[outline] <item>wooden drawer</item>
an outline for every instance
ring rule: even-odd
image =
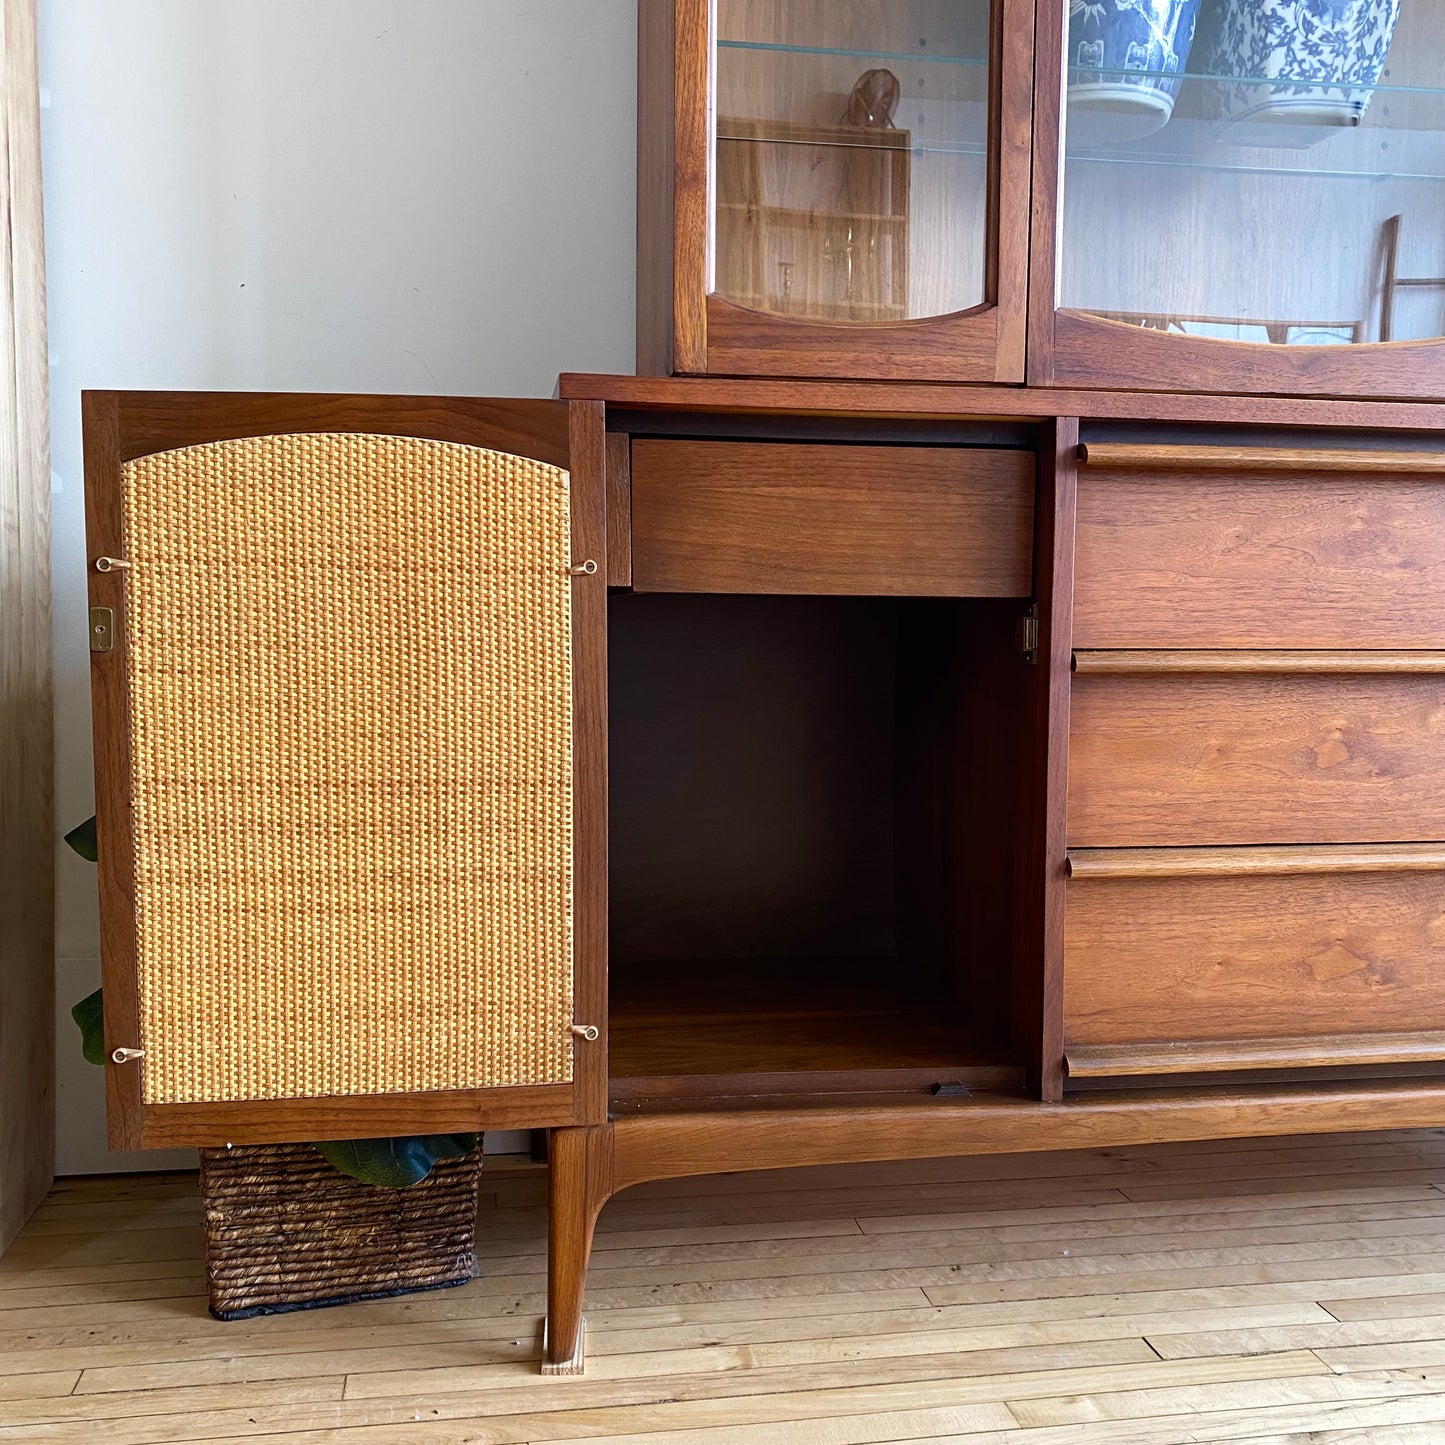
[[[1377,655],[1337,660],[1316,656],[1149,654],[1134,663],[1117,655],[1079,654],[1071,701],[1068,827],[1070,845],[1083,847],[1362,842],[1445,839],[1445,654],[1414,659],[1435,671],[1402,674],[1348,671],[1393,660]],[[1231,674],[1181,670],[1211,666],[1239,669]],[[1132,665],[1148,671],[1119,672]]]
[[[1445,858],[1445,848],[1417,848],[1127,851],[1072,852],[1065,936],[1065,1032],[1070,1071],[1074,1076],[1445,1059]]]
[[[1339,473],[1203,475],[1177,472],[1083,471],[1078,487],[1073,645],[1084,648],[1278,647],[1283,648],[1436,648],[1445,646],[1445,479]]]
[[[1031,592],[1034,456],[1028,452],[978,448],[755,443],[641,439],[632,445],[632,582],[636,591],[929,596],[1027,597]]]

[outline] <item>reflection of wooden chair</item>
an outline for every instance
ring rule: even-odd
[[[1099,311],[1092,313],[1105,319],[1123,322],[1140,328],[1188,335],[1190,325],[1251,327],[1263,330],[1269,343],[1276,345],[1299,344],[1292,333],[1302,331],[1339,333],[1342,342],[1347,338],[1350,343],[1364,342],[1365,323],[1358,320],[1324,321],[1270,320],[1254,318],[1113,311]]]
[[[1396,214],[1383,222],[1383,235],[1385,258],[1385,270],[1382,294],[1379,341],[1386,342],[1393,340],[1396,303],[1399,289],[1406,288],[1445,289],[1445,277],[1401,277],[1398,272],[1400,237],[1403,216]]]

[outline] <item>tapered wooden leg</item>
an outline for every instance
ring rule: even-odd
[[[585,1326],[582,1311],[591,1247],[597,1216],[612,1192],[612,1125],[553,1129],[550,1138],[548,1281],[548,1313],[544,1341],[542,1374],[579,1375],[584,1371]]]

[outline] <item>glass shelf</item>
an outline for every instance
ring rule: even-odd
[[[1265,162],[1207,160],[1185,154],[1140,155],[1086,148],[1068,151],[1067,159],[1072,164],[1147,167],[1238,175],[1267,176],[1283,179],[1301,178],[1371,183],[1404,182],[1445,183],[1445,171],[1397,171],[1279,166]]]
[[[818,57],[836,57],[900,63],[924,62],[969,67],[987,68],[989,63],[984,57],[931,53],[925,50],[903,52],[893,51],[816,46],[775,42],[719,39],[716,43],[719,49]]]
[[[1416,95],[1445,97],[1445,86],[1399,85],[1383,82],[1371,84],[1344,82],[1325,83],[1315,79],[1287,76],[1278,77],[1205,73],[1192,71],[1172,72],[1138,68],[1070,67],[1067,74],[1070,84],[1106,76],[1132,80],[1158,80],[1172,83],[1190,81],[1209,84],[1257,85],[1261,87],[1335,91],[1379,97],[1394,95]]]
[[[720,126],[716,138],[721,141],[762,146],[798,146],[813,149],[838,149],[842,150],[907,154],[916,157],[935,155],[979,158],[986,155],[986,146],[982,141],[945,144],[933,142],[911,142],[897,145],[857,144],[842,140],[795,139],[784,137],[738,134],[725,130]]]

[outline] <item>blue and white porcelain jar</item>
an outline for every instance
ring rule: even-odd
[[[1194,37],[1199,0],[1070,0],[1068,48],[1068,99],[1071,140],[1084,145],[1118,143],[1138,139],[1164,126],[1171,116]]]
[[[1316,126],[1356,125],[1361,121],[1382,73],[1399,14],[1401,0],[1212,0],[1201,33],[1196,69],[1220,80],[1205,83],[1204,113],[1237,121]]]

